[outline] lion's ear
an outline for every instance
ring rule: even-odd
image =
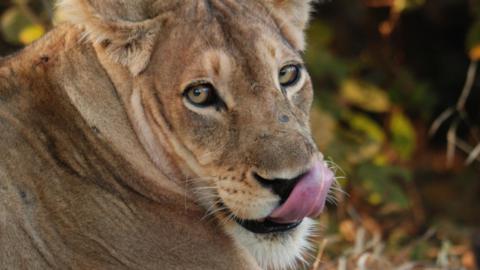
[[[68,20],[72,23],[83,27],[85,32],[85,38],[95,43],[102,44],[112,60],[127,67],[133,75],[137,75],[143,71],[149,63],[156,38],[159,29],[166,19],[162,10],[166,10],[166,5],[161,7],[153,0],[60,0],[58,6]]]
[[[315,0],[263,0],[271,10],[272,13],[277,20],[280,20],[279,25],[291,40],[296,48],[300,50],[304,50],[305,45],[304,36],[304,31],[308,24],[312,10],[312,4]]]

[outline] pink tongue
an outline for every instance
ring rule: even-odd
[[[270,220],[279,223],[292,223],[300,221],[306,217],[316,217],[322,212],[327,198],[328,192],[334,179],[334,174],[322,161],[318,161],[314,166],[297,184],[286,201],[278,208],[273,211],[269,217]]]

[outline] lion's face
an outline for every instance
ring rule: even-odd
[[[130,103],[126,105],[136,131],[146,150],[158,166],[171,172],[173,166],[190,176],[186,181],[198,200],[205,208],[209,217],[215,217],[239,245],[249,251],[264,268],[283,269],[293,265],[302,256],[313,227],[311,218],[322,212],[333,177],[312,140],[308,124],[313,92],[310,78],[299,53],[304,48],[303,33],[310,13],[310,0],[136,0],[62,0],[61,4],[73,22],[84,26],[89,40],[101,47],[103,52],[117,64],[125,67],[132,74],[132,91]]]
[[[265,267],[280,268],[293,262],[301,253],[311,229],[311,222],[307,217],[317,215],[323,207],[332,177],[331,172],[326,168],[310,134],[309,115],[313,93],[310,77],[296,48],[278,30],[272,20],[251,15],[242,17],[229,10],[214,10],[195,19],[176,24],[167,32],[170,36],[158,44],[144,76],[153,79],[156,100],[152,103],[162,115],[169,130],[176,138],[174,147],[177,153],[195,174],[193,178],[187,180],[200,202],[207,210],[207,215],[217,217],[235,239],[255,255]],[[311,183],[309,178],[319,178]]]

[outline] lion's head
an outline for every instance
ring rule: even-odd
[[[303,31],[309,18],[310,0],[188,0],[184,1],[162,0],[64,0],[61,4],[73,22],[82,25],[89,40],[94,42],[99,50],[131,73],[132,92],[128,107],[135,129],[147,151],[156,164],[179,181],[186,181],[210,216],[214,216],[239,245],[249,251],[264,268],[283,269],[294,264],[303,254],[313,227],[311,218],[322,212],[333,177],[312,139],[309,127],[309,113],[313,96],[312,83],[300,56],[304,48]],[[178,180],[178,171],[186,178]]]

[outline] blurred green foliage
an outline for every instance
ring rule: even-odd
[[[454,164],[448,167],[446,156],[446,134],[452,123],[451,119],[446,121],[435,136],[429,136],[428,131],[432,123],[443,110],[454,105],[461,94],[470,61],[480,61],[480,2],[446,0],[428,1],[355,1],[339,0],[318,5],[316,18],[308,31],[308,49],[305,56],[316,90],[316,103],[312,116],[313,132],[321,150],[340,167],[345,178],[338,179],[348,195],[328,220],[330,234],[338,233],[350,244],[358,235],[360,226],[366,227],[373,235],[379,231],[385,238],[394,258],[400,248],[430,227],[449,228],[432,242],[419,242],[411,246],[409,259],[424,260],[441,255],[438,245],[452,240],[459,244],[470,245],[468,235],[462,228],[471,226],[478,229],[480,206],[480,172],[479,161],[469,167],[464,165],[466,154],[456,150]],[[471,148],[480,144],[480,110],[480,80],[476,79],[465,110],[470,116],[457,135]],[[336,258],[344,253],[348,245],[333,253]]]
[[[14,45],[27,45],[44,35],[47,29],[51,28],[52,22],[54,16],[53,7],[53,1],[47,0],[36,1],[22,0],[11,0],[6,3],[0,4],[0,8],[3,8],[0,20],[1,31],[3,39],[7,42]]]
[[[424,12],[431,6],[456,7],[464,5],[466,16],[471,16],[468,27],[469,32],[462,40],[450,41],[445,33],[445,40],[431,40],[432,51],[436,45],[432,42],[450,42],[463,47],[464,65],[457,67],[466,71],[468,56],[480,42],[477,37],[480,33],[478,16],[474,3],[456,3],[445,1],[417,1],[397,0],[395,1],[364,1],[365,4],[353,3],[348,7],[348,1],[319,5],[319,10],[326,9],[333,10],[347,22],[361,27],[364,35],[374,36],[359,49],[355,46],[341,45],[344,51],[340,51],[335,45],[361,42],[354,39],[358,33],[354,33],[351,38],[336,34],[335,30],[340,19],[319,14],[309,29],[309,48],[306,53],[306,59],[317,89],[317,99],[316,114],[326,114],[327,116],[312,118],[314,132],[323,151],[344,170],[350,181],[341,182],[347,189],[371,204],[401,211],[408,211],[410,206],[406,188],[415,175],[416,166],[415,161],[416,156],[439,154],[428,145],[429,139],[425,132],[442,106],[449,106],[438,101],[443,94],[435,89],[434,78],[420,78],[404,59],[407,52],[398,47],[400,31],[418,31],[414,28],[406,29],[403,21],[413,14]],[[464,78],[458,77],[458,88],[449,90],[460,95],[461,85]],[[330,119],[334,124],[326,124],[329,134],[318,119]],[[445,20],[460,20],[440,14],[435,14]],[[372,16],[373,11],[384,15]],[[321,142],[328,137],[328,143]],[[358,13],[349,16],[352,11]],[[440,58],[442,52],[438,52]]]

